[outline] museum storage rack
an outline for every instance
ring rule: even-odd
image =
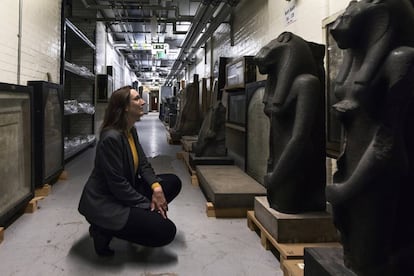
[[[95,112],[95,76],[94,72],[95,58],[95,46],[90,37],[94,36],[94,30],[86,30],[90,33],[89,37],[66,17],[65,24],[64,77],[64,125],[63,129],[64,137],[64,157],[65,161],[73,157],[95,143],[95,120],[94,116]]]

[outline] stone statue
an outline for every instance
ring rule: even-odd
[[[198,75],[195,74],[193,83],[189,83],[184,90],[184,99],[182,103],[182,107],[178,115],[177,114],[176,124],[170,132],[171,138],[175,141],[179,141],[182,136],[188,136],[197,135],[200,129],[202,122],[199,105],[199,90]]]
[[[326,186],[326,198],[333,205],[334,222],[341,235],[345,265],[358,275],[411,275],[413,270],[409,266],[414,258],[414,228],[410,220],[414,212],[413,198],[414,192],[414,30],[414,8],[411,0],[380,0],[374,1],[351,1],[344,14],[337,19],[332,28],[331,33],[339,48],[344,49],[344,59],[335,81],[334,92],[339,101],[333,106],[337,113],[345,131],[345,139],[344,148],[337,162],[338,170],[334,175],[333,184]]]
[[[198,140],[192,144],[192,152],[194,152],[196,157],[200,157],[203,156],[208,157],[212,157],[227,156],[227,149],[225,143],[225,133],[226,109],[221,102],[222,101],[217,101],[214,105],[210,107],[203,121],[200,131],[198,135]]]
[[[323,63],[325,47],[316,43],[308,42],[290,32],[284,32],[260,50],[253,59],[258,66],[260,73],[268,75],[263,102],[265,106],[264,111],[270,120],[270,130],[269,155],[267,173],[264,177],[264,182],[270,207],[284,213],[298,213],[310,211],[322,211],[326,210],[325,190],[326,180],[325,157],[325,133],[324,96],[324,70]]]

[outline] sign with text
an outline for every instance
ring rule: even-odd
[[[295,1],[290,1],[287,5],[284,12],[285,16],[285,25],[288,25],[296,21],[296,8]]]

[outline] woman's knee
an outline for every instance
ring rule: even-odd
[[[167,219],[163,225],[158,230],[155,234],[154,241],[154,245],[155,247],[167,245],[173,241],[176,235],[177,230],[175,225],[172,221]]]

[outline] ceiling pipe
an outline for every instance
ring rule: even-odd
[[[233,4],[227,3],[225,5],[220,11],[217,15],[212,21],[208,27],[208,29],[202,35],[190,52],[187,56],[187,59],[190,60],[194,56],[198,49],[208,41],[220,25],[224,22],[231,12],[231,11],[238,3],[233,2]]]
[[[214,13],[217,7],[217,6],[210,7],[211,1],[203,1],[198,8],[192,25],[188,32],[178,56],[173,65],[170,72],[165,80],[171,79],[175,72],[182,62],[181,58],[182,59],[185,53],[192,44],[199,33],[205,26],[207,22],[211,17]]]
[[[231,12],[232,8],[234,8],[241,0],[228,0],[221,8],[216,16],[210,21],[212,21],[209,25],[207,29],[201,36],[196,43],[189,54],[184,59],[184,54],[179,56],[177,60],[178,66],[173,66],[170,73],[166,79],[165,84],[172,84],[172,78],[180,73],[184,68],[185,70],[185,65],[184,60],[190,60],[196,52],[211,36],[222,22],[228,17]],[[215,1],[218,2],[224,2],[222,1]],[[215,4],[218,5],[218,3]]]
[[[124,10],[130,9],[155,10],[160,11],[164,10],[165,11],[169,11],[173,10],[175,14],[176,21],[184,21],[188,22],[192,20],[194,16],[185,16],[180,14],[179,7],[177,6],[165,7],[158,5],[154,5],[135,3],[131,2],[127,4],[106,4],[92,5],[87,2],[87,0],[81,0],[85,8],[90,9],[104,10],[105,9],[126,9]]]

